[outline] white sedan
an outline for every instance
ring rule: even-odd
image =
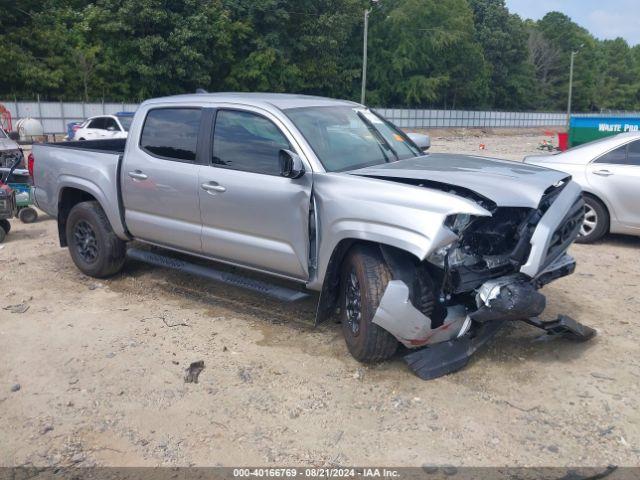
[[[126,138],[134,115],[127,112],[114,115],[104,115],[92,117],[88,119],[75,131],[74,140],[92,140],[105,139]]]
[[[601,139],[572,148],[561,154],[525,157],[524,163],[537,165],[568,173],[583,188],[585,203],[585,216],[578,242],[589,243],[596,241],[609,232],[640,236],[640,132],[629,132]]]

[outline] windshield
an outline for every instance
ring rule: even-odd
[[[380,116],[365,108],[348,106],[340,107],[332,106],[328,107],[303,107],[283,110],[306,139],[327,171],[346,171],[423,155],[419,148],[401,131]]]
[[[120,123],[124,130],[128,132],[132,123],[133,117],[132,115],[128,115],[126,116],[117,116],[118,119]]]

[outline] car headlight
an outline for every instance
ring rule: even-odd
[[[457,246],[459,237],[464,231],[477,217],[467,214],[453,214],[455,215],[450,215],[445,219],[444,226],[450,230],[458,236],[458,239],[454,240],[450,243],[439,248],[429,255],[427,259],[429,262],[441,268],[445,268],[446,258],[453,246]]]
[[[460,235],[469,225],[475,217],[471,215],[467,214],[456,214],[454,215],[449,215],[446,219],[444,223],[448,228],[458,235]]]
[[[443,269],[445,268],[445,261],[448,254],[454,242],[450,244],[440,248],[432,253],[427,257],[427,261],[434,265],[439,267]]]

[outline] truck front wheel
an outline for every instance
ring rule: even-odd
[[[101,278],[110,276],[120,271],[125,261],[126,249],[126,243],[116,236],[101,206],[95,201],[87,201],[76,204],[70,211],[66,225],[66,238],[71,257],[77,267],[85,274],[92,277]]]
[[[391,278],[391,274],[378,248],[372,245],[361,245],[352,248],[347,255],[342,267],[341,282],[341,317],[342,329],[349,352],[359,361],[367,363],[379,362],[387,359],[394,355],[398,346],[398,342],[395,337],[372,321],[388,283]]]

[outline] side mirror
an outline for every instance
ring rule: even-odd
[[[430,137],[425,134],[416,133],[412,132],[406,135],[425,153],[430,147]]]
[[[304,165],[300,157],[295,153],[286,149],[281,149],[279,153],[279,157],[281,173],[282,177],[294,179],[301,177],[305,172]]]
[[[10,131],[12,132],[8,132],[8,136],[11,140],[16,141],[16,142],[20,140],[20,136],[18,132],[16,131]]]

